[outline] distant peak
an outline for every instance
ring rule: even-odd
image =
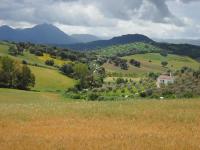
[[[12,28],[11,27],[7,25],[4,25],[0,27],[0,28],[7,29],[14,29]]]
[[[51,24],[45,23],[41,24],[39,24],[35,26],[35,28],[40,27],[44,27],[47,28],[45,27],[57,28],[57,27]]]

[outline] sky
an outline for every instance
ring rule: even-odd
[[[137,33],[146,35],[153,38],[194,38],[192,39],[200,38],[200,15],[199,11],[200,7],[200,0],[0,0],[0,25],[8,25],[14,28],[25,28],[32,27],[37,24],[47,23],[55,25],[67,34],[91,34],[103,37],[109,37]]]

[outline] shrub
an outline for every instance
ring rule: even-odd
[[[70,64],[64,64],[60,69],[60,71],[64,74],[68,76],[71,76],[72,75],[74,71],[73,70],[73,66]]]
[[[22,64],[26,64],[25,65],[29,63],[25,60],[24,61],[23,59]]]
[[[89,93],[88,96],[88,100],[93,100],[91,101],[98,100],[99,96],[97,93]]]
[[[166,61],[162,61],[161,64],[164,68],[165,67],[168,65],[168,62]]]
[[[127,81],[122,78],[117,78],[116,81],[117,84],[127,83],[125,82]]]
[[[30,68],[26,65],[22,65],[19,63],[8,57],[3,57],[1,58],[0,59],[0,87],[13,88],[21,89],[26,90],[30,88],[30,87],[34,87],[35,83],[35,77],[31,72]]]
[[[46,65],[53,66],[54,64],[54,60],[46,60],[45,63]]]
[[[43,52],[39,51],[36,51],[35,54],[37,56],[43,56]]]

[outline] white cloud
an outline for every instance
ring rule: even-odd
[[[112,36],[124,34],[138,33],[145,34],[152,37],[167,37],[165,38],[184,36],[182,37],[193,36],[197,37],[199,33],[193,31],[199,31],[199,27],[195,26],[199,23],[199,12],[198,14],[200,3],[196,0],[33,0],[1,0],[0,11],[0,25],[5,24],[11,25],[13,27],[30,27],[36,24],[43,23],[45,22],[55,24],[60,28],[69,34],[76,33],[88,33],[103,36]]]

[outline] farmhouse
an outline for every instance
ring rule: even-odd
[[[156,83],[158,88],[160,88],[160,87],[162,84],[167,85],[171,83],[174,83],[174,77],[170,74],[171,75],[162,74],[164,75],[160,75],[157,79],[157,83]]]

